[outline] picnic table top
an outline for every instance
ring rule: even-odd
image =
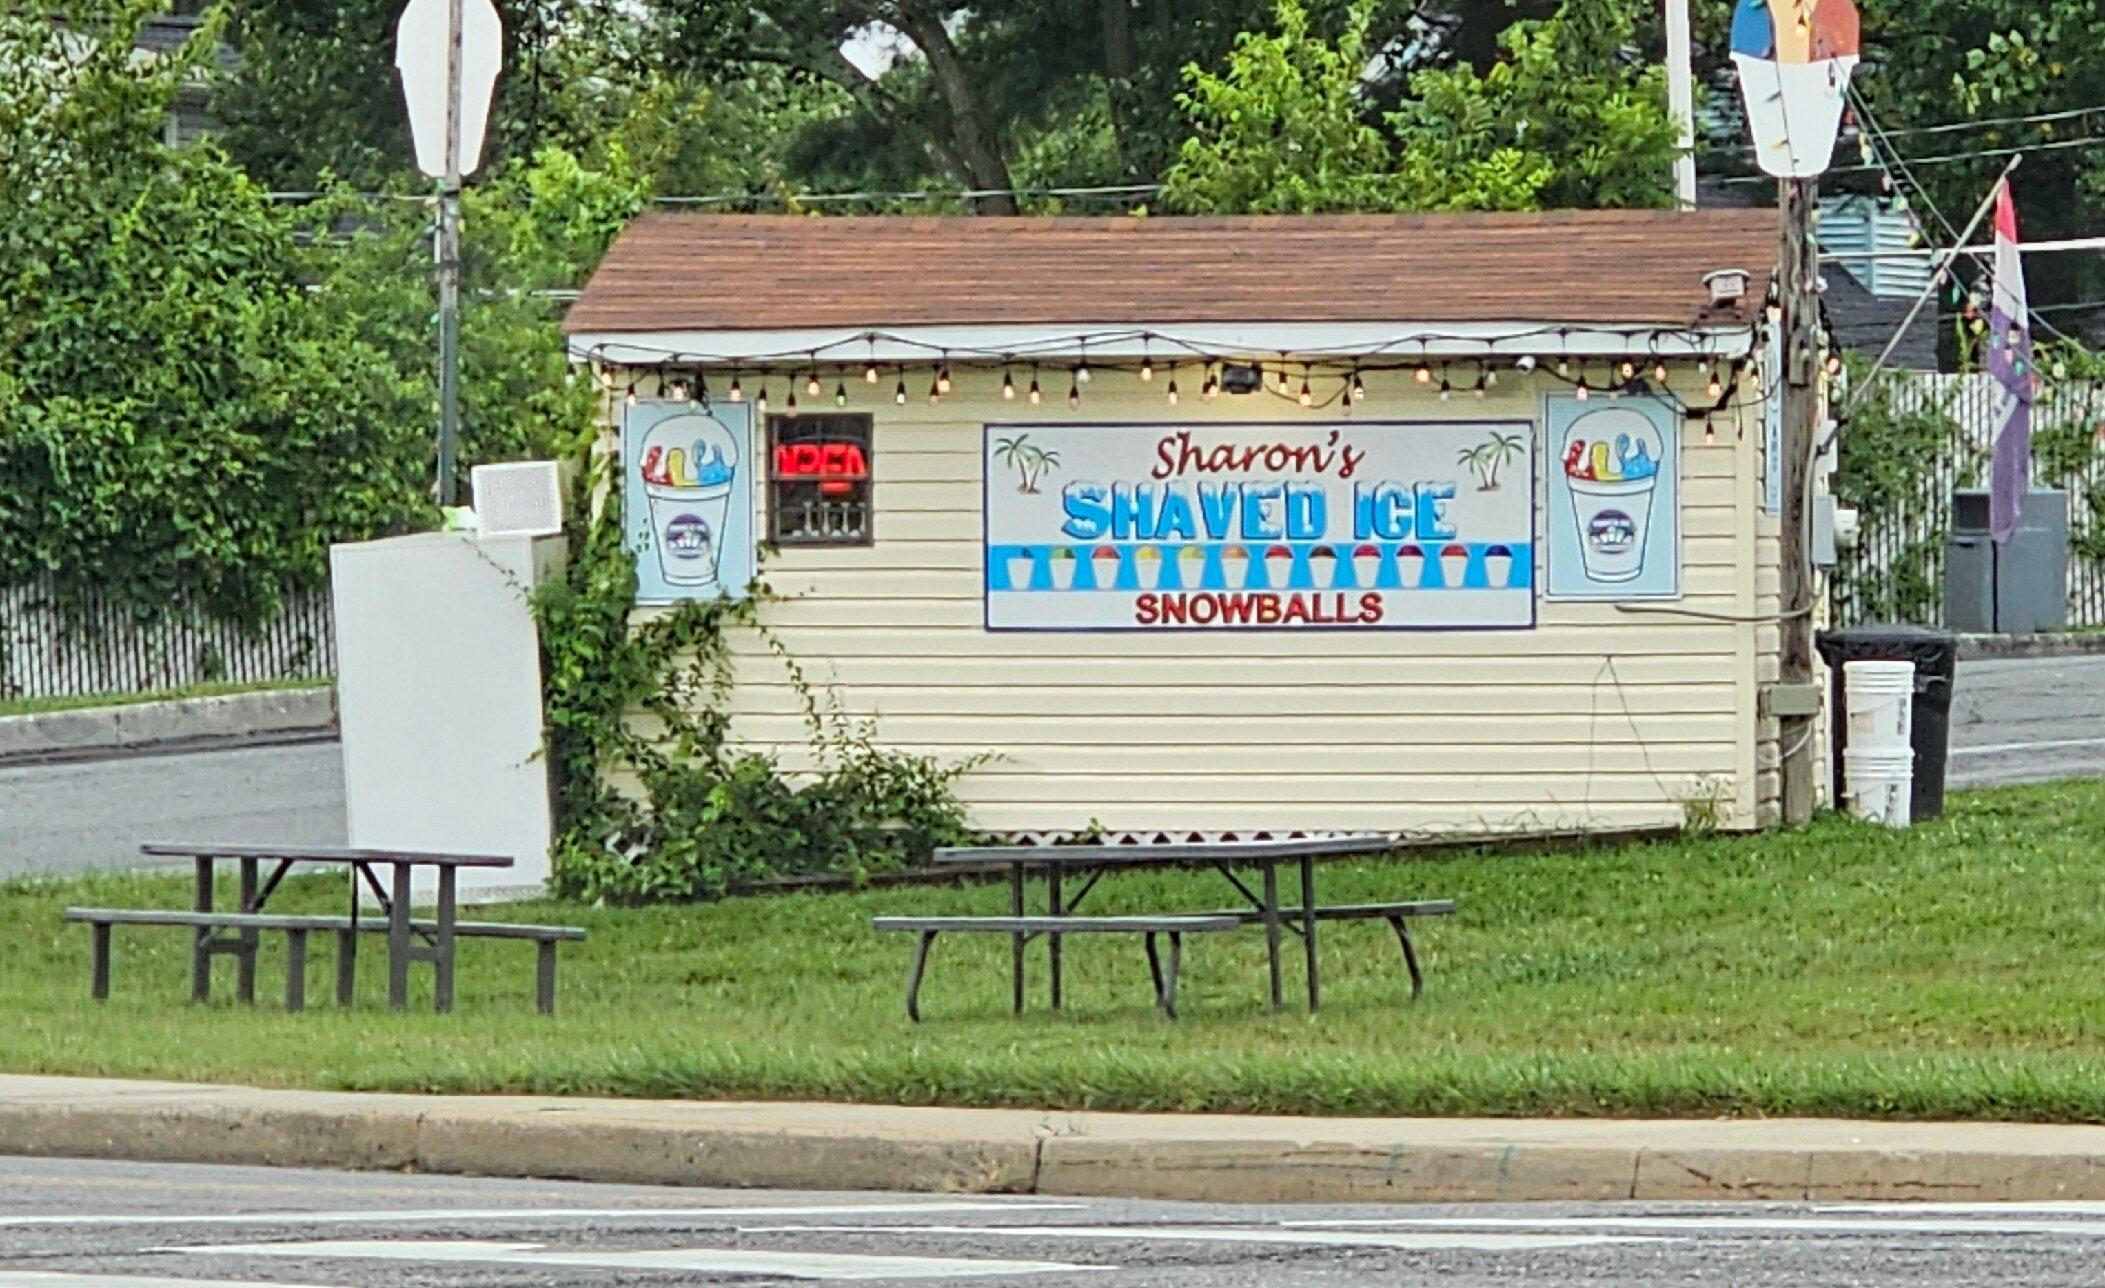
[[[407,866],[500,868],[513,866],[514,860],[509,856],[451,854],[369,848],[234,844],[150,843],[141,846],[142,855],[166,859],[255,860],[294,863],[351,864],[374,863],[399,864]]]
[[[1109,845],[1076,845],[945,847],[935,850],[934,863],[956,865],[981,864],[1057,867],[1079,866],[1162,865],[1210,861],[1247,861],[1292,860],[1314,857],[1384,853],[1397,847],[1393,838],[1372,833],[1283,840]]]

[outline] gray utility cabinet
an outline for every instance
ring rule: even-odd
[[[2029,634],[2066,628],[2069,545],[2068,497],[2062,490],[2034,489],[2028,494],[2019,529],[2005,546],[1997,546],[1989,536],[1990,493],[1984,489],[1964,489],[1953,492],[1952,525],[1948,541],[1945,592],[1946,626],[1959,633]]]

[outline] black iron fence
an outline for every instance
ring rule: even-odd
[[[287,590],[282,613],[255,628],[217,619],[189,604],[148,619],[141,619],[133,609],[91,599],[59,602],[49,586],[33,584],[0,591],[0,698],[27,699],[142,693],[212,684],[241,684],[324,678],[334,674],[336,660],[333,615],[327,589]]]
[[[1950,532],[1952,491],[1986,485],[1995,426],[1995,385],[1986,374],[1893,373],[1885,377],[1877,398],[1882,416],[1917,418],[1923,433],[1909,440],[1906,457],[1865,463],[1898,479],[1860,512],[1860,535],[1855,545],[1843,551],[1833,584],[1833,610],[1838,625],[1878,620],[1943,625],[1946,542]],[[2072,547],[2068,591],[2071,626],[2105,627],[2105,418],[2105,383],[2063,382],[2044,389],[2034,410],[2035,484],[2068,491]]]

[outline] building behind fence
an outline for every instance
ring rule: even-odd
[[[1995,383],[1989,375],[1898,372],[1884,376],[1882,393],[1893,413],[1942,415],[1946,422],[1942,448],[1911,464],[1911,485],[1861,516],[1860,539],[1842,554],[1834,583],[1834,614],[1838,625],[1885,620],[1927,625],[1944,625],[1944,571],[1954,489],[1985,486],[1995,427]],[[2105,382],[2063,382],[2043,390],[2034,412],[2035,485],[2068,491],[2072,542],[2068,588],[2069,620],[2071,627],[2105,627],[2105,450],[2098,437],[2105,424]]]
[[[0,697],[11,700],[142,693],[212,684],[250,684],[325,678],[335,673],[334,621],[327,588],[286,591],[282,613],[254,629],[214,618],[187,604],[150,620],[140,620],[133,609],[93,600],[58,606],[49,585],[33,584],[0,591]]]

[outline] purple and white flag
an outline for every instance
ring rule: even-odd
[[[1995,436],[1991,482],[1990,527],[1993,541],[2006,544],[2017,530],[2031,475],[2031,415],[2036,389],[2027,294],[2023,273],[2018,226],[2010,185],[2005,178],[1997,195],[1995,217],[1995,258],[1988,367],[1998,386],[1995,404]]]

